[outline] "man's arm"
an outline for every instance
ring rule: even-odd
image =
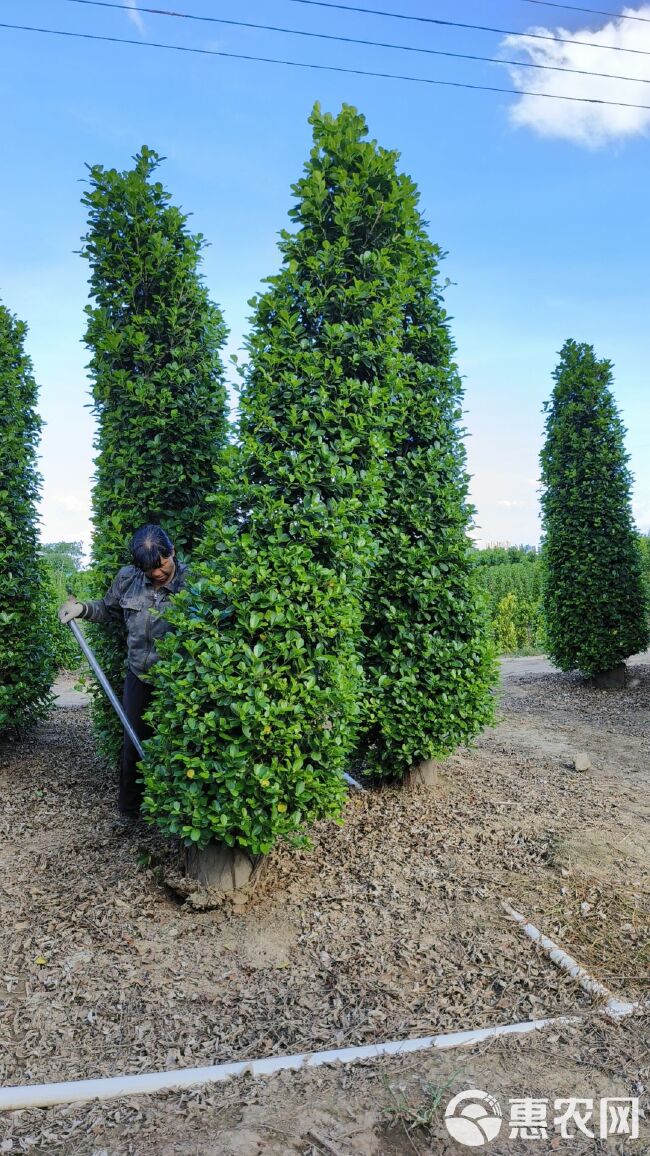
[[[88,601],[83,604],[84,609],[81,617],[89,621],[106,624],[121,621],[123,616],[123,612],[120,601],[123,585],[123,581],[118,574],[105,596],[100,599]]]

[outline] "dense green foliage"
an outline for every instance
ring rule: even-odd
[[[542,602],[542,568],[540,555],[533,547],[488,547],[474,552],[477,581],[488,598],[488,610],[496,649],[501,654],[540,651],[544,645]]]
[[[214,836],[264,853],[281,835],[299,841],[315,817],[339,815],[344,795],[342,773],[358,752],[360,709],[372,685],[373,754],[399,773],[415,758],[448,746],[476,729],[479,712],[486,719],[490,662],[468,576],[464,461],[457,428],[459,389],[436,281],[438,252],[425,239],[413,182],[396,172],[397,155],[366,140],[366,123],[354,109],[344,108],[337,118],[313,111],[314,145],[291,212],[295,232],[281,234],[282,267],[256,302],[241,400],[239,476],[233,481],[235,501],[200,547],[207,564],[195,567],[195,580],[170,613],[178,630],[160,647],[166,657],[156,670],[155,737],[148,745],[145,807],[163,829],[201,844]],[[379,625],[370,615],[369,599],[391,600],[390,582],[403,605],[390,626],[393,647],[411,648],[405,664],[393,662],[391,681],[377,660]],[[440,662],[440,707],[427,701],[436,679],[427,677],[419,705],[423,721],[410,744],[388,712],[404,713],[407,684],[409,724],[415,726],[416,677],[425,677],[416,647],[426,662]],[[404,579],[406,567],[427,565],[425,578]],[[383,555],[384,565],[373,593],[371,567]],[[403,560],[386,565],[388,552],[400,547]],[[397,536],[381,519],[403,519]],[[466,660],[474,667],[465,680],[459,666]],[[362,639],[362,612],[373,633]],[[366,681],[362,684],[359,654],[366,658]],[[426,725],[437,725],[436,734],[422,737]],[[472,704],[469,687],[483,682]],[[417,544],[426,533],[430,556]]]
[[[54,609],[58,608],[70,593],[82,601],[91,597],[88,571],[82,570],[83,546],[81,542],[61,542],[41,544],[40,551],[48,581],[48,587]],[[59,622],[57,617],[55,623],[53,641],[56,666],[60,669],[75,670],[84,662],[77,643],[69,627]]]
[[[641,556],[642,569],[643,577],[647,593],[648,605],[650,608],[650,534],[639,535],[639,545]]]
[[[145,805],[164,829],[203,843],[213,836],[264,852],[281,836],[300,840],[315,817],[339,815],[345,795],[342,775],[353,752],[358,712],[361,598],[372,558],[367,519],[381,492],[374,463],[385,447],[384,421],[396,336],[390,289],[392,224],[401,207],[391,191],[393,156],[359,141],[359,117],[345,109],[338,119],[313,113],[314,146],[303,177],[293,188],[297,201],[290,214],[296,231],[281,233],[282,268],[255,302],[240,408],[240,466],[224,542],[219,527],[200,547],[209,564],[194,569],[199,578],[172,611],[178,632],[162,646],[169,659],[157,668],[156,738],[147,746],[151,754]]]
[[[624,443],[624,428],[611,391],[612,369],[610,361],[597,359],[591,346],[568,340],[562,348],[560,363],[554,372],[555,386],[550,401],[546,403],[546,440],[541,454],[543,530],[544,598],[548,654],[562,670],[577,669],[589,676],[605,671],[648,645],[647,597],[643,581],[641,555],[631,513],[631,480]]]
[[[38,548],[38,521],[36,509],[40,484],[37,468],[37,452],[41,422],[36,410],[37,392],[31,362],[24,349],[26,326],[0,304],[0,568],[3,576],[0,585],[0,738],[16,733],[46,713],[50,701],[49,692],[55,671],[53,636],[55,617]]]
[[[493,637],[499,654],[543,652],[546,644],[544,626],[542,595],[543,571],[541,553],[531,546],[491,546],[475,550],[474,559],[478,583],[487,596]],[[643,577],[647,600],[650,606],[650,535],[640,535],[638,540],[641,552]]]
[[[386,203],[397,205],[386,241],[386,293],[392,315],[391,352],[384,378],[389,403],[384,417],[387,451],[382,462],[382,505],[371,524],[377,553],[365,594],[363,657],[364,677],[362,732],[357,756],[366,773],[401,779],[415,762],[445,755],[474,736],[493,719],[493,699],[489,691],[497,679],[486,614],[477,589],[468,530],[471,518],[462,427],[462,389],[439,280],[440,249],[429,240],[418,208],[419,192],[409,177],[395,171],[393,154]]]
[[[128,543],[135,528],[149,521],[165,527],[180,554],[190,552],[205,529],[206,497],[217,485],[220,451],[227,437],[226,394],[220,352],[226,333],[220,310],[211,302],[199,271],[204,239],[188,231],[186,214],[170,203],[170,195],[154,177],[160,158],[145,146],[130,171],[120,172],[97,166],[90,168],[90,188],[82,199],[88,210],[88,230],[81,249],[90,266],[90,292],[95,304],[87,307],[93,406],[98,422],[92,563],[94,596],[103,596],[119,567],[129,562]],[[114,686],[121,682],[124,666],[124,632],[100,627],[91,630],[98,658]],[[94,704],[96,724],[105,750],[115,757],[122,731],[101,695]]]
[[[473,556],[474,564],[480,568],[500,566],[505,564],[524,563],[535,565],[539,560],[540,554],[536,547],[528,545],[505,545],[493,545],[475,549]]]

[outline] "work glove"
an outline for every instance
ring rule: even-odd
[[[58,614],[58,618],[63,624],[67,624],[72,620],[83,616],[85,609],[85,604],[80,602],[75,597],[69,597],[62,605],[59,609]]]

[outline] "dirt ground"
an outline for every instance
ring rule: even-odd
[[[0,1119],[0,1153],[32,1151],[87,1156],[279,1156],[284,1153],[387,1156],[464,1151],[444,1129],[443,1109],[454,1093],[477,1086],[499,1097],[506,1118],[509,1098],[550,1099],[571,1097],[639,1096],[643,1106],[650,1081],[650,1029],[645,1012],[609,1024],[582,990],[543,956],[502,910],[506,899],[560,943],[614,992],[644,1003],[650,995],[650,859],[648,852],[650,717],[650,657],[640,657],[623,691],[598,691],[534,658],[504,663],[500,722],[469,749],[442,762],[436,787],[407,792],[393,788],[350,798],[344,827],[320,824],[310,853],[276,849],[245,902],[202,911],[181,903],[167,883],[177,865],[174,851],[145,828],[125,835],[114,830],[115,784],[94,749],[86,708],[67,682],[48,721],[23,742],[0,748],[0,960],[0,1081],[7,1085],[134,1073],[370,1043],[567,1014],[584,1016],[580,1024],[462,1049],[201,1088],[196,1091],[4,1114]],[[561,1139],[551,1126],[546,1139],[511,1139],[506,1125],[488,1150],[498,1156],[535,1151],[650,1153],[650,1129],[642,1118],[640,1139]],[[578,773],[571,762],[582,751],[592,768]]]

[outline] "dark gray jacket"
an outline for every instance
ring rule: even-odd
[[[107,623],[124,620],[127,632],[127,663],[130,670],[137,676],[144,674],[157,661],[155,646],[157,641],[172,628],[162,615],[170,598],[184,586],[188,572],[188,566],[176,560],[176,568],[173,578],[166,584],[156,589],[143,572],[133,565],[125,566],[120,570],[104,598],[85,603],[84,618],[95,623]]]

